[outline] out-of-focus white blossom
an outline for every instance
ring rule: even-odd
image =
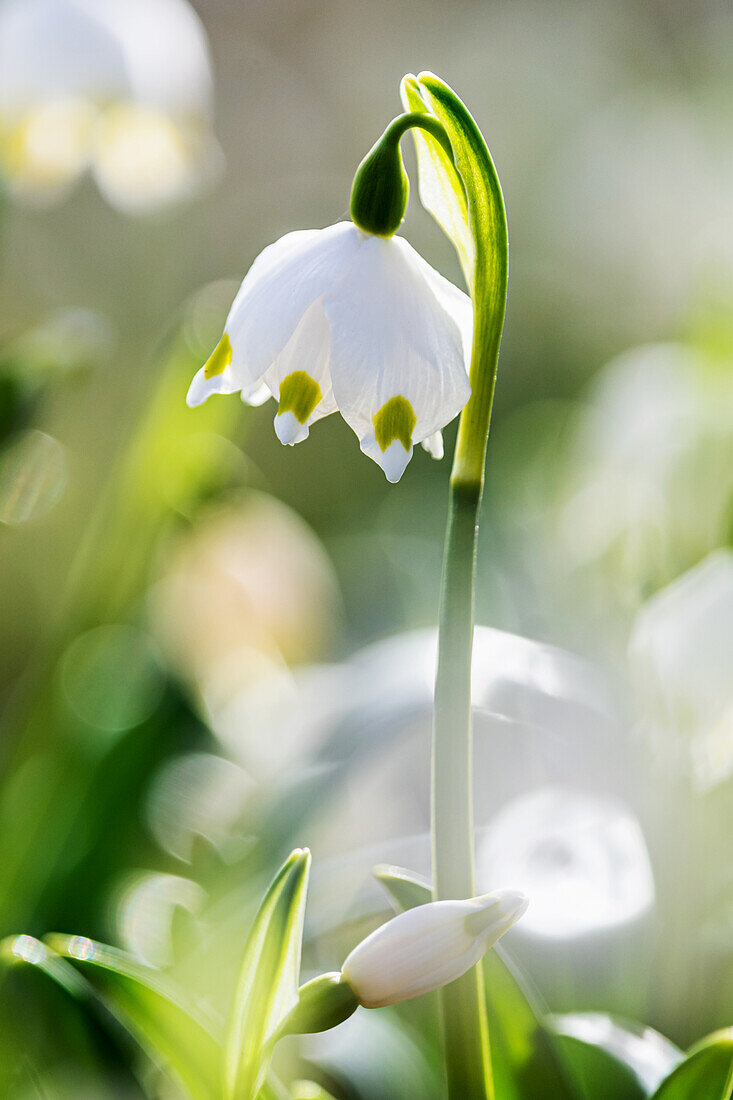
[[[131,875],[122,885],[116,907],[116,916],[120,937],[124,947],[143,962],[156,967],[170,966],[173,960],[172,921],[176,909],[182,908],[194,916],[202,909],[206,899],[205,891],[193,880],[176,875],[158,872],[141,872]]]
[[[652,906],[656,892],[647,847],[638,822],[632,813],[617,800],[559,787],[545,787],[516,798],[497,814],[487,832],[478,853],[477,874],[480,883],[511,872],[512,880],[532,898],[532,907],[523,927],[524,932],[547,938],[564,939],[611,930],[643,916]]]
[[[572,466],[564,492],[566,499],[559,518],[563,554],[575,567],[603,562],[636,604],[640,592],[667,580],[700,554],[724,540],[733,481],[733,382],[729,368],[684,345],[662,344],[640,347],[615,359],[601,371],[580,414],[570,455]]]
[[[503,890],[465,901],[438,901],[419,906],[398,915],[376,930],[350,953],[342,967],[342,977],[353,989],[360,1003],[368,1009],[396,1003],[437,989],[455,980],[475,965],[482,956],[524,913],[529,903],[527,897],[518,891]]]
[[[317,663],[329,649],[341,615],[340,595],[333,569],[322,546],[307,525],[280,501],[251,491],[242,501],[202,513],[197,526],[177,540],[169,550],[162,579],[151,589],[148,599],[152,631],[168,663],[194,684],[208,722],[230,754],[256,777],[275,773],[307,752],[334,705]]]
[[[362,451],[379,464],[390,482],[398,481],[411,457],[414,444],[421,443],[436,458],[443,456],[441,429],[461,411],[471,393],[468,375],[472,330],[471,299],[433,269],[402,237],[384,238],[365,233],[348,221],[319,230],[292,232],[262,251],[244,280],[227,319],[224,335],[206,364],[197,373],[188,391],[188,405],[196,406],[212,395],[239,392],[249,404],[260,404],[271,394],[279,403],[274,427],[282,444],[294,444],[308,437],[310,424],[338,410],[359,438]]]
[[[187,197],[218,167],[219,155],[211,131],[212,76],[205,31],[188,0],[6,0],[0,8],[0,168],[14,194],[41,205],[62,199],[84,171],[90,170],[108,201],[125,212],[147,211]]]
[[[165,762],[153,778],[146,801],[146,817],[151,832],[162,848],[180,860],[190,862],[198,839],[203,838],[226,859],[239,857],[251,841],[238,830],[238,823],[254,787],[253,781],[244,770],[230,760],[205,752],[189,752]]]
[[[695,782],[704,791],[733,775],[733,552],[720,549],[648,601],[637,617],[630,641],[630,662],[643,711],[642,728],[651,738],[653,747],[666,758],[677,757],[683,768],[692,765]]]
[[[261,673],[263,656],[278,667],[317,659],[330,642],[330,633],[341,612],[335,575],[322,547],[308,526],[287,506],[264,494],[251,492],[238,504],[214,508],[202,515],[196,528],[177,542],[170,550],[164,577],[151,592],[150,603],[154,633],[170,662],[180,671],[223,698],[241,684],[251,682],[250,659],[255,662],[255,673]]]

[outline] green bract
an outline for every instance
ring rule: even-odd
[[[284,1021],[278,1033],[278,1038],[291,1034],[306,1034],[320,1032],[333,1028],[351,1016],[359,1005],[354,992],[347,982],[341,980],[341,975],[337,971],[320,975],[300,987],[298,994],[298,1003]]]

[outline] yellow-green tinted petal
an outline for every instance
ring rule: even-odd
[[[292,412],[299,424],[305,424],[322,398],[322,392],[319,383],[304,370],[298,370],[287,375],[280,384],[279,393],[278,414]]]
[[[390,444],[396,440],[400,442],[406,451],[410,450],[412,443],[412,437],[416,424],[416,414],[410,402],[402,394],[393,397],[383,405],[373,417],[373,421],[376,441],[382,452],[386,451]]]
[[[225,331],[219,342],[204,366],[204,376],[207,380],[222,373],[231,362],[232,358],[232,349],[230,340],[228,335]]]

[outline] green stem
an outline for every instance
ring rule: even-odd
[[[432,771],[433,882],[435,899],[472,897],[475,892],[474,881],[472,759],[472,724],[470,690],[477,524],[481,495],[481,486],[467,487],[452,481],[444,560],[435,705]],[[440,999],[447,1079],[451,1100],[486,1100],[494,1096],[481,964],[441,991]]]
[[[445,546],[439,636],[438,669],[436,680],[432,774],[434,889],[437,898],[457,898],[474,896],[473,850],[472,727],[470,688],[477,522],[481,495],[480,487],[471,489],[451,483],[449,515]]]
[[[474,324],[470,372],[471,394],[461,416],[451,479],[449,516],[444,557],[435,702],[432,765],[433,894],[436,900],[474,896],[471,679],[476,546],[486,453],[507,291],[508,265],[507,223],[500,183],[486,143],[472,115],[451,88],[430,72],[403,78],[401,93],[405,113],[393,120],[359,166],[352,185],[351,210],[352,220],[367,232],[389,237],[400,226],[410,190],[399,147],[402,136],[411,129],[416,144],[423,202],[455,245],[473,302]],[[481,965],[440,993],[449,1100],[493,1100],[494,1094]]]
[[[419,80],[452,143],[455,168],[462,184],[475,253],[473,264],[467,275],[474,307],[474,330],[470,373],[471,396],[461,416],[451,477],[449,512],[443,567],[433,741],[432,824],[434,898],[467,898],[474,895],[473,746],[471,695],[475,571],[479,512],[483,490],[485,462],[507,290],[507,229],[501,188],[485,142],[466,108],[449,88],[431,74],[421,74]],[[493,1100],[494,1091],[481,964],[441,992],[440,999],[449,1100]]]

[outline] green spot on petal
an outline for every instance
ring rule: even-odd
[[[221,374],[231,362],[232,356],[232,347],[227,333],[225,332],[214,350],[204,366],[204,376],[207,380]]]
[[[402,394],[393,397],[380,408],[373,418],[376,442],[384,453],[393,441],[398,440],[408,452],[412,445],[412,437],[416,424],[416,415],[410,402]]]
[[[322,398],[322,392],[319,385],[307,372],[300,370],[288,374],[280,384],[279,393],[278,415],[288,412],[292,412],[299,424],[305,424]]]

